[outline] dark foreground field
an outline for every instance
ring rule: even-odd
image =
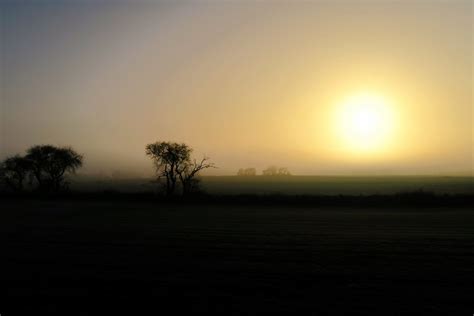
[[[188,315],[261,315],[265,314],[306,315],[473,315],[474,308],[474,212],[467,207],[419,208],[367,208],[292,206],[202,204],[198,205],[124,201],[50,201],[5,199],[0,214],[1,261],[2,259],[0,315],[87,315],[91,314],[166,315],[184,312]]]

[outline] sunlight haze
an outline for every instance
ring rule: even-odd
[[[147,176],[153,173],[152,163],[145,155],[145,145],[158,140],[184,142],[194,148],[197,156],[208,155],[219,168],[205,172],[214,175],[236,174],[239,168],[256,167],[259,171],[270,165],[285,166],[295,175],[334,175],[425,174],[448,175],[473,174],[473,1],[345,1],[219,2],[116,2],[44,1],[1,2],[0,158],[20,152],[35,144],[71,145],[86,158],[81,173],[110,175],[118,172],[124,176]]]

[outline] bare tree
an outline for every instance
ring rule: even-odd
[[[164,178],[166,182],[166,195],[173,195],[176,190],[177,184],[180,183],[182,188],[182,193],[185,194],[189,193],[197,187],[198,181],[196,177],[201,170],[215,166],[213,164],[208,162],[208,158],[204,158],[199,162],[195,160],[191,161],[191,156],[192,148],[183,143],[165,142],[157,142],[146,146],[146,154],[151,157],[154,163],[158,179]]]
[[[209,157],[204,157],[199,162],[194,159],[192,163],[183,164],[183,168],[177,170],[178,174],[182,187],[182,194],[187,195],[195,192],[199,190],[199,179],[196,177],[201,170],[209,168],[215,168],[214,164],[209,162]]]
[[[50,145],[37,145],[28,149],[25,158],[29,160],[31,164],[31,171],[38,184],[39,189],[42,190],[58,191],[62,189],[66,188],[67,184],[64,177],[66,173],[73,173],[83,165],[83,156],[79,154],[69,147],[57,147]]]
[[[146,146],[146,154],[152,158],[155,167],[158,180],[165,177],[166,183],[166,195],[173,195],[175,191],[178,178],[178,169],[181,170],[190,160],[191,149],[186,144],[182,143],[182,144],[170,142],[155,142]]]

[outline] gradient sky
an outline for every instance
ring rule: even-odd
[[[210,174],[234,174],[239,167],[263,168],[272,164],[288,167],[295,174],[473,174],[473,1],[260,1],[204,2],[70,1],[5,1],[1,3],[0,133],[0,158],[25,150],[32,144],[70,145],[86,156],[83,173],[97,174],[150,175],[153,167],[144,152],[145,144],[159,140],[185,142],[194,147],[196,156],[207,155],[220,167]],[[394,127],[391,137],[378,152],[362,153],[348,149],[335,135],[340,124],[336,115],[345,99],[360,93],[382,96],[391,107]]]

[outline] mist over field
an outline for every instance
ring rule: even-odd
[[[341,194],[350,195],[394,194],[421,190],[439,194],[474,194],[474,183],[472,177],[401,176],[381,176],[377,177],[371,176],[362,177],[336,176],[305,176],[271,177],[260,176],[254,177],[224,176],[205,176],[201,178],[203,191],[209,194],[239,195],[244,194],[255,194],[264,195],[273,194],[296,195],[337,195]],[[122,192],[126,193],[149,192],[156,192],[157,186],[153,178],[115,178],[79,177],[74,180],[72,187],[76,191],[89,192]]]

